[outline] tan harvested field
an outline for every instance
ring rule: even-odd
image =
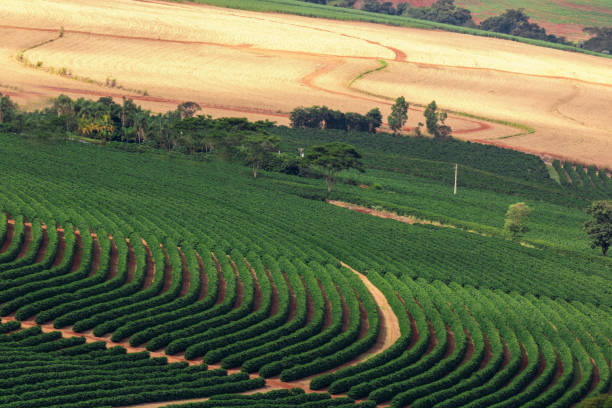
[[[297,105],[325,105],[337,109],[364,112],[378,105],[386,117],[392,98],[402,95],[415,104],[426,104],[434,98],[442,108],[534,127],[535,133],[507,138],[525,131],[509,126],[451,114],[449,122],[458,137],[509,146],[517,149],[562,157],[612,168],[612,60],[500,40],[443,32],[224,9],[192,4],[121,0],[3,0],[0,15],[0,92],[7,93],[29,108],[41,107],[49,97],[64,93],[74,97],[127,96],[153,110],[167,110],[186,100],[198,101],[212,116],[242,116],[288,123],[287,113]],[[421,108],[416,107],[409,112],[408,128],[424,121]],[[379,66],[379,60],[386,60],[389,66],[347,85],[361,73]],[[15,57],[21,53],[30,64],[41,63],[41,68],[28,67]],[[107,78],[114,79],[123,88],[103,86]],[[63,68],[72,74],[72,78],[55,73]],[[60,27],[64,27],[64,36],[59,38]]]

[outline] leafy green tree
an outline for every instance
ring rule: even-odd
[[[582,30],[587,33],[593,36],[582,44],[583,48],[594,51],[599,52],[608,53],[612,53],[612,27],[586,27]]]
[[[0,92],[0,124],[9,122],[13,119],[16,114],[17,110],[17,106],[10,98],[10,96],[2,95]]]
[[[195,102],[188,101],[183,103],[182,103],[177,107],[177,111],[181,119],[190,118],[194,116],[196,112],[201,110],[201,109],[200,105]]]
[[[243,142],[243,146],[246,154],[247,161],[251,166],[253,170],[253,178],[256,178],[258,171],[262,166],[278,148],[280,140],[277,136],[260,134],[256,134],[254,135],[250,135],[245,138]]]
[[[366,117],[368,121],[369,125],[368,131],[372,133],[375,133],[378,127],[382,126],[382,115],[379,109],[379,108],[376,107],[367,112]]]
[[[391,108],[391,113],[387,119],[388,123],[394,134],[396,134],[405,124],[408,118],[408,113],[409,104],[403,96],[397,98],[395,102]]]
[[[504,225],[504,230],[511,234],[512,238],[516,239],[522,234],[528,231],[529,229],[526,224],[529,215],[532,210],[523,202],[518,202],[520,203],[511,204],[506,214],[506,219]]]
[[[436,102],[432,101],[426,108],[424,112],[424,115],[426,119],[426,126],[429,133],[435,137],[445,137],[449,136],[452,131],[450,127],[445,125],[445,121],[447,118],[446,112],[439,112]]]
[[[569,44],[564,37],[558,37],[547,34],[545,29],[536,24],[529,21],[529,16],[525,13],[523,8],[517,9],[508,9],[500,15],[488,18],[481,22],[480,28],[484,30],[497,32],[511,35],[565,44]]]
[[[602,255],[606,256],[608,250],[612,243],[612,200],[603,200],[593,202],[590,207],[586,210],[587,214],[591,216],[592,220],[586,222],[584,226],[585,232],[589,235],[591,242],[591,247],[594,248],[600,247],[602,250]]]
[[[313,146],[309,149],[305,155],[304,160],[306,164],[320,168],[325,172],[328,193],[332,191],[338,174],[341,170],[347,170],[353,168],[363,172],[363,165],[361,161],[361,156],[352,145],[339,142],[333,142],[328,144]]]
[[[406,12],[410,17],[443,23],[461,26],[473,26],[475,25],[472,20],[471,12],[467,9],[458,7],[454,4],[454,0],[438,0],[430,7],[425,7],[407,8]]]

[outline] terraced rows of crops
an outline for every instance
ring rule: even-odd
[[[17,160],[26,149],[11,140],[1,140],[9,158],[0,165],[7,175],[0,183],[0,314],[4,320],[21,320],[26,328],[40,323],[44,329],[31,328],[0,336],[0,359],[14,354],[32,356],[32,366],[41,370],[73,358],[70,349],[87,360],[122,354],[118,348],[103,352],[103,344],[70,338],[60,340],[55,328],[135,349],[166,353],[173,360],[189,360],[195,367],[159,365],[186,372],[151,382],[148,370],[125,380],[124,391],[114,389],[103,395],[91,392],[91,407],[201,397],[262,387],[264,377],[269,385],[309,385],[311,389],[340,395],[330,400],[327,394],[300,395],[296,390],[251,396],[226,396],[198,404],[205,406],[269,405],[348,406],[355,399],[398,406],[435,407],[569,407],[587,396],[610,391],[612,291],[606,264],[587,265],[499,239],[431,227],[399,225],[302,199],[266,184],[249,182],[235,167],[111,151],[90,146],[40,146],[29,162]],[[0,392],[0,406],[20,406],[57,395],[48,405],[69,406],[99,381],[69,370],[65,374],[66,384],[49,382],[43,390],[22,394],[28,377],[13,376],[12,383]],[[399,324],[398,339],[383,347],[391,324],[368,282],[380,290]],[[170,394],[159,391],[173,381],[181,383]],[[243,374],[226,376],[216,368],[242,370]],[[343,262],[363,272],[367,278],[344,266]],[[17,330],[15,323],[6,323],[7,332]],[[135,389],[150,382],[152,388]]]
[[[576,166],[568,162],[561,163],[557,159],[553,163],[553,167],[559,176],[559,181],[562,186],[572,190],[581,192],[586,195],[598,198],[609,198],[612,194],[612,180],[606,171],[598,171],[595,167],[591,166],[587,168],[580,166]]]

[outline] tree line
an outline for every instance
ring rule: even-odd
[[[290,123],[293,128],[334,129],[338,130],[367,132],[375,133],[382,124],[382,115],[379,108],[374,108],[364,115],[352,112],[345,113],[322,106],[315,106],[308,107],[297,107],[290,114]],[[436,102],[432,101],[425,109],[424,114],[428,133],[432,136],[446,138],[451,136],[452,130],[450,126],[446,125],[447,113],[438,109]],[[402,95],[396,99],[387,118],[387,124],[395,136],[404,128],[408,118],[409,104]],[[423,136],[422,129],[423,123],[419,122],[414,131],[415,136]]]

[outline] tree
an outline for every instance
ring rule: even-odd
[[[593,219],[585,223],[584,229],[591,239],[591,247],[594,248],[601,247],[603,256],[606,256],[608,250],[612,243],[612,200],[594,201],[586,211]]]
[[[506,214],[506,219],[504,225],[504,229],[511,234],[512,238],[518,238],[522,234],[528,231],[530,229],[526,226],[526,222],[531,211],[531,209],[523,202],[518,202],[520,203],[511,204]]]
[[[525,13],[523,8],[517,9],[508,9],[500,15],[488,18],[481,22],[480,28],[484,30],[497,32],[517,36],[565,44],[569,44],[564,37],[558,37],[547,34],[545,29],[536,24],[529,21],[529,16]]]
[[[0,92],[0,124],[8,122],[12,120],[15,115],[17,111],[17,105],[11,100],[9,96],[3,96]]]
[[[200,105],[194,102],[188,101],[178,105],[177,110],[181,119],[190,118],[194,116],[196,112],[201,110],[201,109]]]
[[[424,115],[426,119],[426,125],[428,132],[436,138],[441,137],[447,137],[451,135],[452,130],[449,126],[445,125],[445,121],[447,117],[446,112],[439,112],[436,102],[432,101],[426,108],[424,112]]]
[[[277,136],[260,134],[248,135],[244,140],[243,146],[245,150],[247,158],[247,162],[252,166],[253,172],[253,178],[257,178],[257,172],[265,161],[269,159],[272,153],[278,150],[280,140]]]
[[[325,173],[328,192],[331,192],[335,184],[336,177],[341,170],[345,170],[353,168],[363,172],[363,166],[360,160],[362,156],[358,153],[352,145],[339,142],[334,142],[326,144],[314,146],[309,149],[305,155],[304,159],[305,163],[314,166],[321,168]]]
[[[366,117],[369,123],[369,132],[374,133],[376,132],[377,128],[381,126],[382,122],[382,115],[379,109],[380,108],[374,108],[367,112]]]
[[[583,32],[587,33],[593,36],[582,44],[583,48],[590,50],[609,54],[612,53],[612,27],[584,27]]]
[[[395,102],[391,108],[391,113],[388,117],[388,123],[394,134],[396,134],[403,127],[406,122],[408,118],[407,112],[409,107],[409,103],[405,101],[404,97],[402,96],[397,98]]]

